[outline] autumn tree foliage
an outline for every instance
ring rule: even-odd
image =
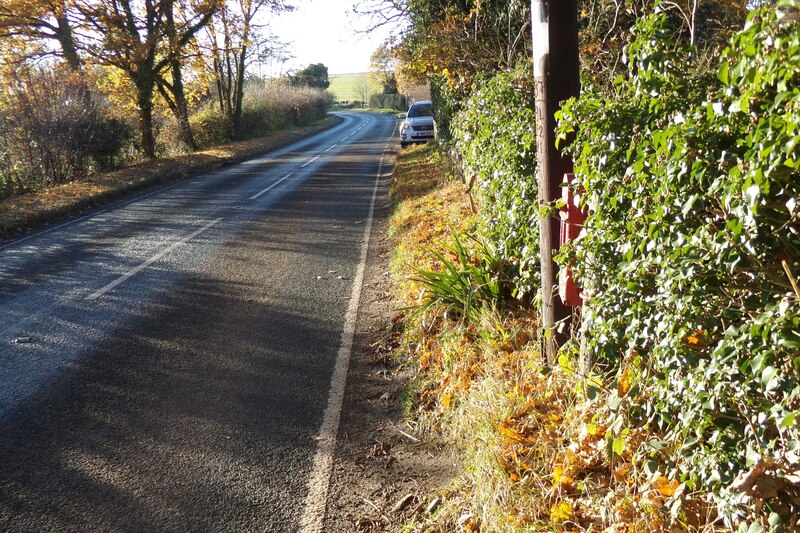
[[[0,0],[0,76],[5,95],[0,101],[0,121],[8,128],[4,133],[5,160],[0,161],[0,189],[5,195],[63,180],[63,176],[80,176],[94,169],[107,169],[124,161],[117,156],[127,143],[126,160],[136,160],[138,153],[152,159],[163,150],[197,149],[194,127],[219,128],[220,132],[202,131],[201,136],[206,145],[210,139],[227,140],[240,129],[249,67],[254,60],[285,55],[285,46],[267,35],[266,17],[292,9],[287,0]],[[34,123],[14,118],[27,106],[38,106],[36,115],[46,123],[57,123],[77,97],[83,108],[82,129],[64,128],[65,133],[81,136],[80,143],[58,142],[59,146],[75,146],[87,141],[93,147],[89,152],[78,150],[70,165],[75,169],[64,172],[52,170],[50,178],[43,180],[21,178],[28,168],[33,173],[45,151],[46,138],[22,130]],[[318,108],[325,105],[323,95],[298,94],[297,116],[289,121],[299,123],[319,114]],[[225,121],[210,120],[206,109],[215,100]],[[264,132],[287,121],[264,119],[266,124],[250,130]],[[200,112],[206,112],[205,119],[191,119]],[[139,133],[132,137],[128,123]],[[270,96],[261,107],[272,106]],[[56,90],[60,83],[68,92]]]
[[[238,131],[242,116],[246,71],[257,50],[254,45],[260,37],[258,19],[259,15],[288,11],[294,8],[284,0],[223,0],[199,40],[198,48],[203,55],[207,72],[210,72],[210,83],[213,87],[220,110],[231,122],[234,132]]]
[[[195,5],[187,3],[178,5],[182,12],[181,18],[176,17],[176,1],[159,1],[147,0],[143,3],[126,0],[113,0],[109,2],[82,1],[79,7],[88,26],[97,37],[86,42],[85,50],[100,63],[116,67],[128,76],[135,89],[142,149],[146,157],[155,158],[155,137],[153,129],[153,117],[154,95],[158,87],[162,89],[182,126],[187,144],[194,146],[188,122],[188,115],[180,70],[181,51],[208,22],[219,7],[213,1]],[[171,83],[166,80],[166,70],[172,74]]]
[[[306,68],[288,76],[290,85],[298,87],[308,87],[326,89],[330,86],[330,82],[328,72],[328,68],[322,63],[308,65]]]
[[[79,72],[82,63],[75,38],[74,27],[79,14],[73,0],[1,0],[0,5],[0,39],[6,40],[15,38],[30,42],[33,41],[41,45],[24,50],[21,59],[27,56],[43,56],[57,54],[63,58],[71,70]],[[56,44],[55,48],[49,44]]]

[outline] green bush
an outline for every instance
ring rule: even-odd
[[[456,93],[449,85],[445,77],[439,75],[429,76],[432,106],[437,129],[437,137],[440,142],[446,144],[451,142],[452,138],[452,130],[451,123],[453,118],[460,108],[462,96]]]
[[[732,490],[732,481],[741,472],[766,465],[778,478],[796,468],[800,444],[800,296],[795,281],[800,271],[800,229],[798,203],[800,192],[800,61],[799,0],[780,0],[772,7],[751,12],[746,28],[733,39],[720,64],[718,78],[705,76],[689,48],[677,48],[662,15],[643,19],[637,25],[638,36],[628,49],[628,75],[617,80],[613,97],[586,90],[580,98],[567,103],[561,116],[561,134],[577,133],[571,150],[589,210],[586,235],[560,259],[573,262],[589,301],[585,307],[588,344],[606,365],[617,365],[628,355],[644,362],[637,400],[642,407],[632,412],[630,423],[661,430],[666,441],[639,448],[643,458],[663,451],[668,473],[685,484],[686,490],[711,489],[728,519],[753,511],[746,506],[748,497]],[[795,499],[765,501],[762,511],[784,520],[800,511]]]
[[[490,79],[478,81],[460,111],[453,120],[452,129],[455,147],[462,160],[462,167],[467,180],[475,177],[482,201],[483,232],[496,248],[499,258],[513,265],[516,270],[515,284],[517,296],[532,294],[537,289],[539,276],[537,188],[536,184],[534,84],[528,68],[523,66],[513,72],[501,73]]]
[[[134,128],[127,122],[121,119],[102,115],[98,117],[97,122],[91,130],[92,142],[89,147],[89,153],[100,171],[108,171],[123,167],[126,162],[123,155],[124,148],[130,144],[135,138]]]
[[[190,118],[190,124],[198,147],[205,148],[230,142],[232,138],[232,124],[229,118],[224,114],[215,106],[208,106],[193,114]]]

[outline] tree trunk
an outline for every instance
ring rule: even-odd
[[[244,83],[245,73],[247,45],[243,42],[237,61],[235,88],[234,101],[234,106],[232,120],[234,131],[238,137],[240,133],[239,129],[243,108]]]
[[[139,126],[141,141],[141,146],[145,156],[149,159],[155,159],[155,138],[153,128],[153,98],[154,82],[152,78],[145,76],[136,81],[137,97],[137,103],[139,115]]]
[[[189,119],[188,103],[186,99],[182,76],[180,58],[180,48],[176,31],[173,10],[174,4],[169,4],[167,11],[166,9],[167,31],[169,38],[172,57],[170,61],[170,65],[173,83],[171,89],[173,96],[175,107],[173,112],[179,123],[182,141],[193,151],[197,150],[197,145],[194,138]]]
[[[74,72],[80,72],[82,69],[82,64],[76,48],[71,26],[65,12],[56,17],[58,28],[57,35],[62,51],[64,57],[70,70]]]
[[[197,151],[197,144],[194,138],[189,119],[188,103],[186,99],[182,78],[180,62],[176,57],[171,63],[173,82],[173,89],[176,108],[174,113],[179,123],[182,141],[193,151]]]

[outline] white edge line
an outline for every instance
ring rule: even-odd
[[[289,173],[284,176],[273,183],[269,186],[249,198],[250,200],[254,200],[258,198],[262,195],[269,191],[293,175],[293,173]]]
[[[130,270],[121,276],[85,298],[87,300],[94,300],[102,296],[153,263],[157,261],[177,248],[191,240],[209,229],[223,220],[223,218],[218,218],[180,240],[174,243],[168,247],[139,265]]]
[[[377,175],[375,181],[362,243],[360,261],[354,280],[342,334],[341,341],[331,382],[327,405],[319,432],[317,450],[314,457],[311,476],[308,483],[308,494],[303,504],[303,513],[300,524],[300,533],[318,533],[322,532],[336,441],[344,396],[347,375],[355,332],[356,320],[359,306],[374,215],[375,205],[379,183],[383,172],[384,156],[380,161]]]

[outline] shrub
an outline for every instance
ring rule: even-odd
[[[238,131],[234,133],[231,119],[216,106],[207,104],[189,118],[199,147],[207,147],[225,143],[235,139],[246,139],[261,136],[293,126],[306,126],[323,119],[332,101],[332,95],[322,90],[299,87],[290,87],[280,84],[269,84],[256,79],[246,83]]]
[[[437,138],[443,143],[448,144],[452,139],[451,123],[454,116],[460,108],[460,96],[449,86],[445,77],[441,76],[431,76],[429,79],[430,84],[431,98],[434,116],[437,127]]]
[[[91,133],[92,142],[88,148],[88,152],[101,171],[108,171],[123,167],[126,163],[123,153],[125,147],[130,145],[135,137],[134,128],[126,121],[112,116],[100,115],[97,120]]]
[[[618,366],[625,355],[642,362],[641,385],[631,394],[641,407],[631,411],[629,423],[662,430],[666,440],[639,449],[643,458],[657,455],[663,449],[669,477],[680,480],[687,491],[703,486],[713,491],[719,505],[729,519],[759,509],[785,522],[800,511],[796,498],[773,498],[746,508],[751,494],[737,490],[733,479],[748,470],[754,478],[770,470],[783,490],[791,490],[785,476],[796,472],[800,437],[800,295],[795,281],[800,269],[800,227],[797,207],[800,185],[797,133],[800,129],[800,41],[798,0],[780,0],[776,6],[751,12],[745,30],[736,35],[721,61],[718,78],[705,78],[693,62],[693,50],[676,47],[661,15],[638,22],[638,37],[628,49],[628,76],[617,81],[613,98],[589,91],[565,105],[560,133],[577,132],[571,148],[590,211],[586,234],[562,260],[572,261],[589,299],[585,308],[588,342],[602,362]]]
[[[230,142],[232,138],[232,125],[229,118],[224,114],[215,106],[208,106],[195,113],[190,118],[190,124],[192,128],[195,140],[200,148],[205,148]]]
[[[14,84],[6,88],[6,97],[0,108],[0,144],[4,167],[0,172],[6,194],[36,189],[42,186],[68,182],[86,174],[96,134],[101,128],[96,104],[80,76],[43,68],[32,70],[24,68],[16,73]]]
[[[532,77],[524,66],[513,72],[501,73],[490,79],[477,81],[462,110],[454,117],[452,128],[455,147],[462,159],[463,172],[467,179],[475,179],[482,201],[483,234],[490,239],[500,259],[513,265],[516,270],[515,283],[517,296],[530,294],[536,290],[539,278],[538,255],[538,221],[535,152],[536,148],[535,129],[534,89]]]

